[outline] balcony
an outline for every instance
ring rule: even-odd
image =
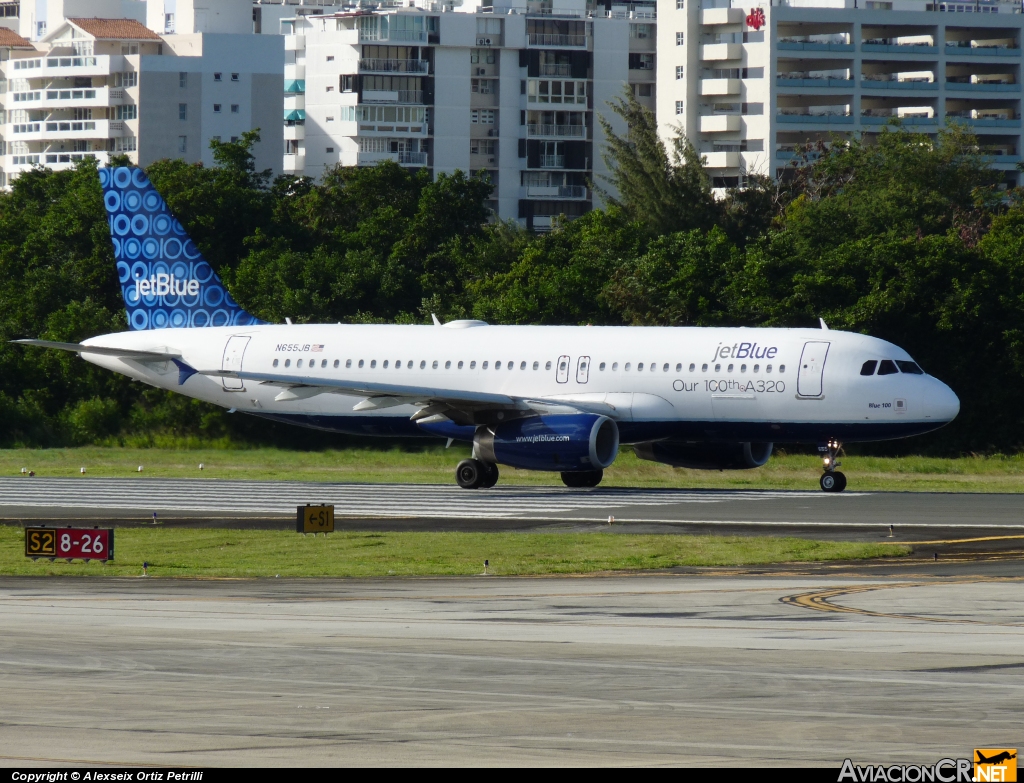
[[[588,47],[587,35],[552,34],[546,34],[530,33],[528,36],[528,46],[553,47]]]
[[[61,108],[60,104],[70,107],[83,108],[104,107],[121,103],[125,100],[125,91],[120,88],[100,88],[74,89],[42,89],[10,93],[7,109]]]
[[[894,121],[898,121],[903,126],[935,126],[938,122],[937,118],[925,116],[907,116],[885,115],[878,116],[874,115],[862,115],[860,119],[862,125],[886,125]]]
[[[971,129],[1000,128],[1021,128],[1021,119],[1010,117],[972,117],[969,113],[963,114],[956,112],[947,112],[945,116],[949,119],[968,124]]]
[[[294,80],[305,80],[306,73],[305,75],[306,68],[304,64],[291,63],[284,66],[284,78],[286,82]]]
[[[736,79],[729,78],[725,79],[701,79],[701,95],[708,96],[731,95],[738,95],[741,90],[741,79]]]
[[[305,35],[284,35],[284,47],[285,51],[300,51],[306,48]]]
[[[88,57],[76,56],[42,58],[41,69],[22,72],[11,72],[8,77],[15,78],[21,76],[28,78],[46,77],[51,78],[66,78],[76,76],[97,75],[104,76],[111,72],[124,69],[123,57],[119,55],[101,55]]]
[[[854,52],[855,47],[851,44],[845,43],[819,42],[811,41],[794,41],[780,40],[776,48],[781,51],[822,52]]]
[[[421,60],[374,58],[360,58],[359,63],[359,72],[396,73],[418,73],[425,74],[429,72],[429,61]]]
[[[534,198],[557,199],[572,199],[581,200],[587,198],[587,188],[584,186],[527,186],[526,191],[527,197]]]
[[[78,121],[66,120],[64,121],[46,121],[12,125],[8,125],[7,141],[27,141],[84,140],[102,138],[111,138],[124,136],[124,121],[100,120]]]
[[[564,76],[568,77],[572,75],[572,66],[568,63],[541,63],[539,67],[539,76]]]
[[[739,24],[743,23],[746,14],[744,10],[739,8],[716,8],[714,9],[704,9],[701,13],[701,24],[706,25],[718,25]]]
[[[736,60],[741,58],[742,54],[742,45],[737,43],[724,43],[722,44],[714,44],[702,45],[700,48],[700,59],[706,61]]]
[[[706,167],[710,169],[717,169],[738,168],[740,165],[740,153],[736,151],[720,151],[704,153],[702,155],[706,160]]]
[[[873,91],[882,90],[903,90],[934,91],[938,89],[938,84],[933,81],[919,81],[888,79],[861,79],[860,85],[863,90]]]
[[[283,157],[283,170],[287,173],[299,173],[303,172],[305,167],[304,162],[304,154],[285,154]]]
[[[947,42],[945,50],[947,57],[952,56],[958,57],[963,55],[972,56],[997,57],[1020,57],[1022,52],[1021,48],[1001,47],[996,46],[988,47],[963,46],[956,43]]]
[[[424,94],[423,90],[396,90],[392,91],[378,90],[363,90],[361,102],[368,104],[423,104]]]
[[[356,157],[357,161],[356,165],[365,166],[371,166],[383,161],[392,161],[401,165],[410,165],[423,166],[427,165],[427,152],[421,152],[402,151],[396,152],[365,152],[359,151]]]
[[[398,163],[404,165],[416,165],[425,166],[427,163],[427,152],[417,152],[403,151],[398,153]]]
[[[539,155],[539,168],[554,168],[561,169],[565,167],[565,155]]]
[[[426,43],[428,40],[428,32],[424,30],[404,30],[392,29],[384,31],[371,28],[363,30],[359,30],[359,42],[366,42],[389,41],[413,42],[421,42]]]
[[[284,140],[302,140],[305,136],[304,129],[304,124],[292,123],[290,124],[286,124],[283,130],[283,136]]]
[[[286,114],[293,111],[305,111],[305,96],[302,94],[291,94],[284,97],[284,110]]]
[[[808,113],[792,114],[781,113],[776,116],[776,122],[782,124],[838,125],[850,125],[854,123],[854,116],[847,114],[812,114]]]
[[[854,88],[855,84],[854,79],[830,78],[792,78],[780,76],[776,78],[776,85],[779,87],[820,88],[840,88],[849,90]]]
[[[900,54],[914,55],[925,54],[934,54],[938,53],[938,47],[933,45],[919,44],[886,44],[862,43],[861,48],[861,52],[874,52]]]
[[[560,125],[538,124],[532,124],[527,126],[528,136],[533,137],[561,137],[584,138],[586,129],[584,125]]]
[[[700,132],[705,133],[738,132],[741,127],[741,118],[737,113],[732,115],[713,115],[700,117]]]
[[[945,89],[959,91],[984,92],[1021,92],[1020,84],[1016,83],[994,82],[956,82],[947,80],[945,84]]]

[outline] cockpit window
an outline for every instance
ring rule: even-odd
[[[895,363],[891,360],[882,360],[879,365],[878,375],[887,375],[896,374],[899,372]]]
[[[878,363],[877,360],[871,360],[864,362],[860,371],[860,375],[865,376],[870,376],[874,374],[876,367]]]
[[[924,374],[924,371],[920,368],[918,364],[912,361],[900,360],[896,360],[896,364],[903,373],[912,374]]]

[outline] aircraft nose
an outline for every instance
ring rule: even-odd
[[[934,380],[934,387],[930,393],[931,400],[929,406],[932,411],[932,417],[938,420],[947,422],[952,420],[958,415],[960,408],[960,400],[950,387],[940,381]]]

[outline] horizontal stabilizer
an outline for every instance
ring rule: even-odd
[[[87,353],[129,359],[166,361],[180,358],[180,354],[149,351],[143,351],[120,348],[115,348],[51,341],[27,339],[12,340],[13,343],[80,353]]]

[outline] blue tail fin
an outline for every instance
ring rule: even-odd
[[[211,267],[204,259],[177,219],[171,214],[164,200],[141,169],[135,167],[99,168],[119,279],[128,315],[129,328],[134,330],[265,324],[238,306]]]

